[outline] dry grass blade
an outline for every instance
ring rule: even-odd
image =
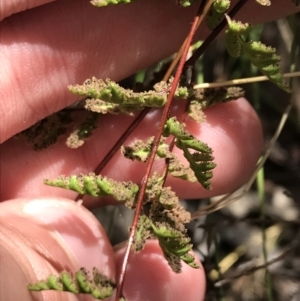
[[[266,161],[270,154],[286,122],[293,104],[289,104],[286,108],[282,116],[278,126],[268,146],[263,154],[261,158],[258,162],[255,170],[252,175],[250,179],[244,187],[243,192],[236,197],[230,198],[236,191],[230,193],[226,195],[216,202],[204,207],[199,210],[192,213],[192,220],[199,218],[201,216],[209,214],[222,208],[234,202],[244,196],[249,190],[251,186],[254,182],[257,174]]]
[[[263,81],[267,81],[269,80],[267,76],[254,76],[256,77],[252,77],[240,79],[235,79],[227,81],[212,83],[204,83],[198,84],[194,86],[194,90],[195,89],[216,88],[221,87],[246,84],[259,82]],[[286,73],[282,76],[285,78],[287,78],[300,77],[300,71],[296,72]]]

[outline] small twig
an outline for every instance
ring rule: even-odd
[[[292,104],[289,104],[286,108],[282,116],[278,126],[269,144],[261,158],[258,162],[257,166],[250,179],[244,187],[243,192],[237,196],[233,198],[228,200],[229,197],[237,191],[235,191],[230,193],[226,195],[216,202],[212,204],[208,205],[204,207],[199,210],[192,213],[192,220],[197,218],[203,215],[206,215],[218,210],[230,204],[244,196],[249,190],[256,178],[256,176],[261,167],[262,167],[269,156],[284,126],[289,115],[289,113],[292,107]]]
[[[262,250],[264,262],[265,265],[267,262],[268,257],[267,240],[266,228],[265,215],[265,207],[266,203],[265,190],[265,185],[264,168],[262,167],[257,174],[256,181],[257,190],[259,199],[260,207],[261,228],[262,232]],[[272,286],[272,281],[271,276],[268,269],[266,269],[265,272],[265,282],[267,294],[268,301],[272,301],[273,299]]]
[[[263,264],[255,266],[245,270],[242,272],[238,274],[219,281],[214,284],[215,287],[220,287],[237,279],[243,276],[245,276],[253,273],[261,269],[264,269],[273,264],[283,259],[293,250],[297,247],[299,246],[299,241],[297,240],[293,242],[291,246],[284,251],[278,256],[270,260]]]
[[[209,277],[213,280],[217,280],[220,278],[220,274],[217,269],[221,272],[221,275],[224,275],[235,263],[239,261],[241,257],[246,255],[249,249],[249,247],[258,246],[262,244],[263,240],[260,233],[252,234],[249,239],[248,243],[240,245],[232,252],[227,255],[221,259],[218,263],[218,267],[215,269],[209,272]],[[274,245],[279,236],[282,231],[282,225],[278,224],[269,227],[266,231],[266,240],[268,248]],[[241,266],[245,266],[242,265],[237,268],[241,270]],[[250,266],[253,267],[254,263]],[[248,264],[248,268],[250,268]]]
[[[194,90],[195,89],[216,88],[221,87],[236,85],[239,85],[253,83],[264,81],[268,81],[270,79],[266,76],[254,76],[256,77],[252,77],[240,79],[235,79],[227,81],[218,82],[214,83],[204,83],[198,84],[194,86]],[[300,71],[296,72],[287,73],[283,74],[283,77],[286,78],[299,77],[300,75]]]

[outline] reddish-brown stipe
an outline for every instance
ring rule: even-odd
[[[200,16],[196,16],[194,20],[187,39],[180,62],[175,75],[168,97],[167,102],[164,108],[161,119],[159,128],[155,136],[152,150],[149,158],[147,167],[145,175],[142,180],[138,196],[136,208],[130,233],[125,253],[121,270],[120,275],[118,280],[117,291],[115,300],[118,301],[122,294],[124,279],[129,256],[130,250],[136,230],[138,220],[140,212],[142,207],[144,195],[146,190],[147,184],[156,154],[162,134],[164,126],[169,114],[171,104],[181,75],[191,42],[197,28],[197,24]]]

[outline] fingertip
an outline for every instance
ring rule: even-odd
[[[145,248],[138,254],[131,253],[125,277],[123,293],[126,299],[132,301],[147,300],[152,301],[167,301],[172,300],[181,301],[200,301],[204,300],[205,288],[206,283],[204,271],[202,266],[198,269],[194,269],[182,262],[182,272],[178,274],[174,273],[168,265],[158,244],[157,241],[152,240],[147,242]],[[116,251],[115,255],[118,273],[120,271],[124,253],[124,248]]]
[[[30,292],[27,288],[27,284],[43,279],[48,275],[54,274],[56,272],[54,267],[32,248],[30,242],[27,241],[31,239],[22,233],[15,227],[5,222],[0,219],[0,258],[1,262],[0,277],[0,294],[1,300],[21,300],[26,301],[35,300],[44,301],[48,300],[59,301],[68,300],[64,299],[61,299],[57,292],[44,292],[38,295],[33,292]],[[18,226],[21,228],[26,227],[26,223],[20,222]],[[65,264],[67,267],[70,263],[65,256]],[[32,231],[36,230],[33,226]],[[53,242],[50,238],[50,243]]]
[[[21,220],[25,220],[29,225],[24,229],[19,229],[27,236],[28,227],[33,225],[37,226],[43,230],[45,235],[52,235],[57,243],[68,255],[73,261],[73,265],[79,268],[83,266],[90,270],[95,266],[101,267],[102,272],[112,277],[115,275],[113,259],[113,250],[104,229],[92,213],[82,206],[74,201],[62,198],[43,197],[32,199],[18,199],[5,202],[1,204],[1,208],[0,219],[12,221],[15,225]],[[45,239],[41,236],[40,239]]]
[[[89,211],[70,200],[59,198],[39,198],[35,199],[16,199],[1,203],[0,218],[0,248],[1,258],[8,254],[12,256],[5,256],[9,260],[2,262],[1,270],[9,268],[11,274],[20,285],[20,293],[15,292],[11,281],[5,279],[5,275],[1,274],[1,285],[6,286],[6,300],[33,300],[32,293],[28,293],[26,286],[30,283],[43,280],[52,274],[57,274],[64,270],[74,272],[84,266],[90,273],[94,266],[108,277],[115,279],[115,267],[113,250],[103,229],[96,219]],[[34,294],[39,300],[49,300],[53,301],[64,300],[77,300],[77,296],[72,299],[68,294],[44,292]],[[27,296],[22,298],[19,296]]]
[[[26,1],[20,0],[14,1],[6,0],[2,0],[0,14],[0,21],[14,14],[39,6],[55,1],[56,0],[36,0]]]

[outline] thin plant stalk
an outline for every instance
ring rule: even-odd
[[[261,230],[262,228],[262,248],[264,263],[265,265],[268,261],[267,242],[266,232],[265,221],[265,196],[264,175],[264,168],[262,167],[257,174],[256,181],[257,188],[260,206]],[[273,301],[272,286],[272,281],[271,276],[267,268],[266,267],[265,272],[265,278],[267,294],[267,300],[269,301]]]
[[[211,83],[203,83],[195,85],[194,88],[195,89],[215,88],[229,86],[240,85],[254,83],[263,81],[267,81],[270,79],[266,76],[254,76],[256,77],[251,77],[239,79],[235,79],[226,81]],[[295,72],[287,73],[283,74],[283,77],[286,78],[300,77],[300,71]]]
[[[216,202],[212,204],[206,206],[192,213],[192,220],[196,219],[201,216],[209,214],[222,208],[230,204],[244,196],[247,193],[254,182],[257,174],[268,158],[278,138],[281,133],[284,126],[288,118],[290,111],[292,107],[292,104],[289,104],[286,108],[283,114],[276,130],[268,146],[263,154],[261,160],[257,164],[257,166],[251,177],[247,183],[244,187],[243,192],[236,196],[230,199],[228,198],[233,195],[236,191],[231,192],[226,195]]]
[[[163,79],[165,81],[167,81],[168,80],[179,61],[183,53],[185,45],[186,45],[188,37],[187,37],[182,44],[173,61],[172,62],[172,63],[168,69]],[[197,16],[198,14],[199,16],[199,18],[196,27],[197,30],[204,19],[214,1],[215,0],[209,0],[205,5],[205,0],[202,0],[202,1],[198,10]]]
[[[148,162],[145,174],[142,180],[137,200],[136,208],[128,241],[124,257],[120,274],[118,281],[116,297],[115,300],[118,301],[122,293],[126,270],[128,262],[131,247],[136,230],[138,219],[142,208],[143,200],[149,178],[159,144],[164,129],[164,125],[168,117],[172,101],[177,87],[179,82],[180,78],[184,65],[192,40],[197,28],[197,24],[200,17],[197,15],[194,19],[187,40],[182,56],[173,81],[170,90],[162,115],[159,128],[155,136],[153,145],[150,156]]]

